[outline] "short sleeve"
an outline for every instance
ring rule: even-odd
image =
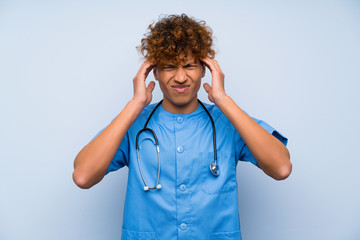
[[[239,134],[235,130],[235,140],[236,152],[236,156],[239,161],[244,161],[253,163],[256,166],[258,166],[257,162],[255,158],[250,151],[248,147],[244,141]],[[265,122],[255,118],[253,117],[251,118],[267,131],[278,139],[286,146],[288,141],[288,139],[284,136],[281,133]]]
[[[125,165],[128,166],[129,148],[129,141],[128,132],[127,132],[124,137],[117,150],[110,164],[106,173],[107,174],[110,172],[115,171],[125,166]],[[91,141],[99,135],[106,127],[105,127],[97,133],[93,138]]]

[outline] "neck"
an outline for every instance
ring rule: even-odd
[[[176,114],[189,114],[197,110],[199,104],[197,98],[195,98],[189,102],[185,104],[179,105],[175,104],[166,98],[164,96],[164,99],[162,103],[162,107],[167,111]]]

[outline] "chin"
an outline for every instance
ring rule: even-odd
[[[180,107],[185,106],[192,102],[193,100],[193,98],[185,97],[178,97],[174,98],[169,98],[169,99],[172,104]]]
[[[172,104],[180,107],[183,106],[187,105],[190,101],[182,100],[184,101],[177,100],[179,101],[172,101],[171,99],[171,102]]]

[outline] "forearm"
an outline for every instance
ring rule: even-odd
[[[215,103],[235,128],[242,138],[257,161],[260,168],[267,174],[275,179],[279,180],[284,179],[290,174],[292,166],[290,160],[289,150],[275,137],[264,129],[243,111],[237,105],[229,96],[225,95],[215,100]]]
[[[286,178],[290,173],[292,167],[288,150],[280,141],[269,133],[238,107],[236,103],[225,93],[224,86],[224,80],[225,76],[216,60],[208,57],[201,59],[211,71],[213,79],[212,80],[212,87],[207,83],[204,84],[204,88],[208,95],[209,100],[215,103],[235,128],[242,138],[257,161],[259,167],[267,174],[275,179],[280,180]]]
[[[89,143],[79,152],[74,161],[73,181],[81,188],[89,188],[102,180],[119,146],[127,131],[136,119],[143,109],[144,105],[131,100],[114,120],[95,138]]]

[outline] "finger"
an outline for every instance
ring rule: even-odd
[[[141,66],[138,71],[137,76],[142,77],[144,81],[147,77],[150,71],[154,68],[155,64],[149,61],[145,61],[147,62],[144,62]]]
[[[152,93],[155,87],[155,82],[153,81],[151,81],[148,85],[146,90],[148,93]]]
[[[211,58],[207,57],[202,59],[201,59],[210,70],[212,72],[213,70],[217,70],[217,68]]]
[[[214,68],[215,69],[219,71],[220,73],[222,71],[219,64],[218,64],[217,60],[210,58],[209,60],[212,64],[212,65]]]
[[[208,57],[207,57],[205,58],[200,59],[205,65],[208,69],[209,67],[210,72],[211,70],[211,69],[209,65],[209,64],[208,60],[209,62]]]
[[[145,80],[152,69],[153,69],[155,65],[150,63],[148,65],[147,63],[144,67],[145,69],[143,75],[144,73],[144,76]]]
[[[211,91],[211,87],[208,83],[204,83],[203,86],[206,92],[209,93]]]
[[[208,98],[212,103],[213,101],[213,100],[211,92],[212,88],[208,83],[204,83],[203,86],[205,90],[208,94]]]
[[[211,60],[216,68],[221,71],[220,65],[219,64],[217,60],[215,59],[211,59]]]
[[[219,64],[218,63],[215,59],[208,57],[205,58],[201,60],[205,60],[203,61],[206,62],[208,67],[209,67],[210,70],[216,70],[220,72],[222,71]]]

